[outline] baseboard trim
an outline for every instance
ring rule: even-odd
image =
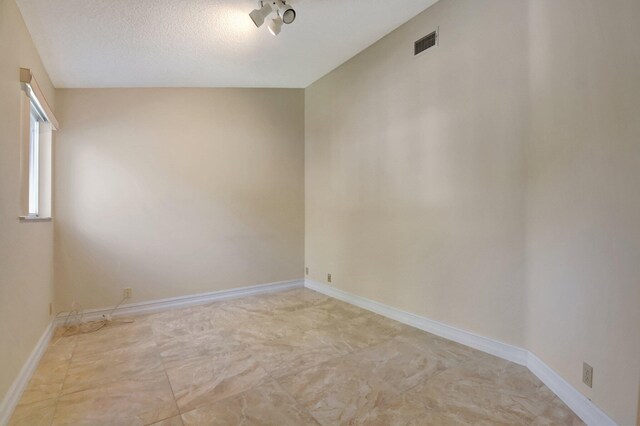
[[[551,390],[589,426],[603,426],[616,425],[616,423],[591,401],[567,382],[557,373],[532,353],[526,349],[504,343],[417,315],[347,292],[326,284],[306,279],[305,287],[329,296],[425,331],[513,362],[525,366],[545,384]]]
[[[54,327],[52,322],[47,327],[21,369],[18,375],[7,392],[0,404],[0,425],[7,425],[12,414],[29,382],[53,335]]]
[[[129,316],[157,312],[165,310],[198,305],[254,295],[275,292],[304,287],[304,280],[298,279],[243,287],[212,292],[169,298],[122,305],[113,314],[114,317],[119,316]],[[93,309],[83,311],[83,321],[91,321],[101,319],[105,315],[111,312],[112,307]],[[68,313],[60,313],[54,321],[54,326],[57,327],[65,323]]]
[[[304,286],[324,294],[371,311],[411,326],[482,351],[516,363],[522,365],[526,365],[527,359],[527,351],[521,348],[507,344],[469,332],[420,316],[340,290],[322,283],[306,280]]]
[[[569,407],[588,425],[607,426],[614,426],[617,424],[613,420],[590,400],[577,390],[556,372],[534,354],[529,351],[526,365],[529,370],[535,375]]]

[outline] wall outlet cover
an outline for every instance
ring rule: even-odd
[[[593,367],[591,366],[585,362],[583,362],[583,376],[582,380],[585,384],[591,388],[593,387]]]

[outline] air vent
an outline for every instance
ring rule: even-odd
[[[437,43],[437,31],[433,31],[433,32],[415,42],[414,45],[414,55],[417,55],[422,52],[436,45]]]

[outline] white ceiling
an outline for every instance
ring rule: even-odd
[[[284,25],[279,37],[272,36],[265,26],[256,29],[247,14],[258,4],[253,0],[17,0],[27,25],[53,82],[57,88],[98,87],[305,87],[433,4],[438,0],[295,0],[290,1],[297,11],[297,19],[292,25]]]

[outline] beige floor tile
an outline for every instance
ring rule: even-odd
[[[321,305],[332,299],[319,293],[302,288],[285,291],[280,293],[272,293],[266,296],[271,301],[270,305],[271,308],[270,313],[275,314],[282,314],[291,313],[299,310]]]
[[[164,371],[161,359],[156,344],[153,340],[145,340],[141,343],[103,352],[87,354],[75,354],[72,359],[68,370],[62,393],[67,394],[105,385],[109,383],[127,379],[135,379],[140,376],[161,375]]]
[[[482,357],[485,353],[469,347],[414,328],[409,327],[395,337],[396,340],[408,343],[421,351],[434,352],[441,356],[454,359],[458,361],[463,361],[473,357]]]
[[[184,424],[253,424],[396,425],[521,424],[582,426],[582,422],[547,388],[525,368],[305,289],[292,290],[139,316],[131,324],[119,320],[94,333],[54,339],[44,355],[11,420],[12,425],[86,424],[178,426]]]
[[[177,367],[166,369],[179,408],[182,413],[212,402],[243,392],[260,384],[268,377],[267,373],[248,352],[232,352],[208,357],[204,357],[192,359]]]
[[[375,317],[361,318],[334,324],[330,326],[320,329],[330,335],[333,340],[341,342],[352,351],[354,351],[376,345],[389,340],[396,336],[399,331],[384,326],[380,326]]]
[[[66,338],[55,337],[48,347],[21,398],[21,403],[26,405],[30,403],[58,397],[62,389],[76,343],[76,337],[64,337]]]
[[[9,426],[49,426],[52,422],[56,406],[57,400],[55,398],[31,403],[22,403],[17,406],[9,422]]]
[[[274,381],[269,381],[264,384],[236,396],[222,400],[210,405],[206,405],[183,414],[182,418],[185,426],[245,425],[300,426],[318,424],[309,413],[305,410]]]
[[[351,321],[364,315],[370,315],[368,312],[340,301],[333,299],[329,299],[325,301],[303,309],[287,313],[286,315],[289,320],[297,323],[301,323],[307,328],[320,328]]]
[[[420,350],[406,342],[394,338],[379,345],[373,346],[350,355],[353,359],[357,361],[373,375],[390,386],[399,394],[408,390],[435,375],[445,370],[460,364],[461,360],[447,356],[430,349]]]
[[[158,351],[160,354],[165,368],[173,368],[178,367],[192,359],[218,355],[224,353],[241,351],[246,349],[246,345],[237,341],[232,331],[212,329],[201,333],[181,336],[171,339],[163,339],[158,342]]]
[[[297,334],[301,331],[300,327],[295,323],[283,320],[277,316],[273,316],[255,321],[242,322],[238,322],[234,329],[234,337],[240,342],[250,346],[262,342],[281,338]]]
[[[344,339],[342,335],[326,329],[311,329],[305,331],[301,331],[290,336],[254,344],[248,349],[254,358],[274,377],[279,377],[301,371],[353,351],[350,340]]]
[[[93,333],[81,334],[77,336],[77,341],[73,356],[94,354],[127,347],[147,341],[153,341],[153,333],[151,327],[144,317],[134,319],[134,323],[117,323],[111,324]]]
[[[535,405],[545,405],[550,403],[552,396],[536,378],[523,367],[487,355],[478,359],[474,358],[460,365],[444,371],[405,393],[405,397],[422,402],[428,410],[427,420],[431,423],[435,422],[490,425],[499,424],[530,424],[536,417],[529,408]]]
[[[191,335],[213,330],[213,325],[209,316],[201,307],[195,307],[194,308],[182,309],[170,313],[172,314],[151,316],[149,319],[156,340],[160,342],[178,337]]]
[[[430,415],[426,407],[420,402],[412,398],[408,398],[403,395],[400,395],[393,398],[387,399],[383,399],[371,410],[350,421],[348,425],[395,426],[408,426],[443,425],[448,424],[444,421],[435,421],[431,423],[425,423],[425,418]]]
[[[552,426],[556,425],[558,426],[562,425],[569,426],[584,426],[584,422],[569,409],[560,399],[556,397],[550,403],[539,406],[537,410],[535,411],[536,417],[531,426]]]
[[[165,374],[160,374],[115,382],[95,388],[62,396],[59,400],[52,425],[146,425],[178,415],[178,410]]]
[[[200,311],[210,319],[213,330],[234,330],[240,322],[247,321],[247,317],[242,314],[231,309],[225,309],[229,305],[229,301],[225,301],[206,305],[199,307]],[[267,319],[269,316],[265,316]]]
[[[350,424],[373,410],[384,401],[394,396],[393,390],[386,384],[371,374],[359,364],[358,360],[351,357],[341,357],[304,371],[284,377],[278,380],[286,391],[297,399],[313,416],[317,421],[324,425]]]
[[[264,295],[258,295],[242,298],[232,299],[219,303],[217,309],[223,310],[227,315],[231,316],[236,320],[240,322],[251,321],[256,321],[262,318],[268,318],[274,315],[276,310],[277,305],[272,298],[269,298]]]

